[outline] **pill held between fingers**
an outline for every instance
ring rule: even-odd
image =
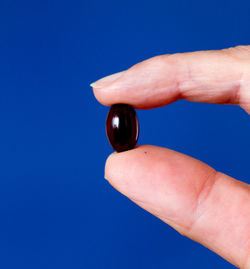
[[[108,139],[111,145],[116,152],[120,152],[132,149],[134,148],[137,142],[139,134],[139,125],[137,116],[135,111],[132,106],[125,104],[115,104],[111,106],[111,107],[108,113],[106,121],[106,131]]]

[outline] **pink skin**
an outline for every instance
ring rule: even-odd
[[[250,186],[216,171],[202,162],[171,150],[153,146],[143,145],[129,151],[111,154],[106,163],[105,172],[105,178],[118,190],[143,208],[155,215],[184,235],[202,244],[220,255],[233,264],[241,268],[250,269]],[[107,77],[92,84],[96,98],[104,105],[110,105],[116,103],[125,103],[130,104],[136,108],[145,109],[163,106],[182,98],[193,102],[206,102],[224,104],[238,104],[250,114],[250,46],[241,46],[219,51],[206,51],[180,54],[157,56],[135,65],[124,72]]]

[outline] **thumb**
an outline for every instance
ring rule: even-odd
[[[158,217],[186,236],[204,245],[220,255],[235,265],[243,269],[250,269],[250,186],[218,172],[201,162],[185,155],[163,148],[152,146],[140,146],[135,149],[120,153],[114,153],[107,160],[105,172],[105,176],[113,186],[136,203],[145,209]]]

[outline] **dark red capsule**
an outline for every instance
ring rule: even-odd
[[[136,144],[138,139],[139,131],[139,126],[137,116],[135,111],[132,106],[125,104],[116,104],[112,105],[107,116],[106,123],[106,131],[108,139],[111,145],[115,151],[120,152],[132,149]]]

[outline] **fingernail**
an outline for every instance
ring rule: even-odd
[[[120,72],[110,75],[98,80],[93,83],[90,84],[91,87],[96,88],[101,88],[105,86],[106,86],[114,81],[120,77],[124,72],[123,70],[122,72]]]

